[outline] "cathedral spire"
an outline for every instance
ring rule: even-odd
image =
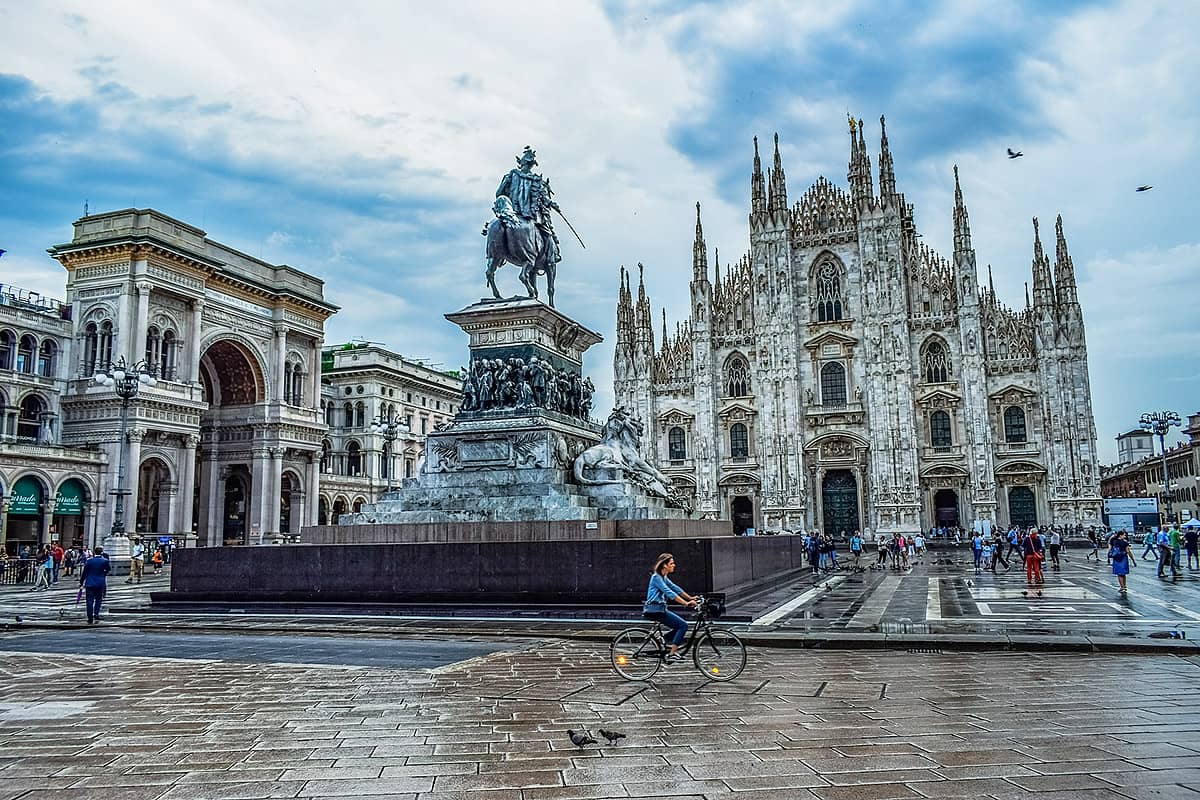
[[[669,339],[668,339],[667,316],[665,306],[662,309],[662,337],[661,348],[664,352],[667,348]]]
[[[996,298],[995,297],[995,293],[992,266],[991,264],[988,264],[988,284],[989,294],[992,299]]]
[[[969,225],[969,216],[963,199],[963,195],[959,179],[959,172],[956,164],[953,168],[955,187],[955,206],[953,215],[954,229],[954,246],[955,252],[965,252],[972,249],[971,236]]]
[[[859,139],[858,146],[861,162],[861,166],[860,173],[862,177],[864,195],[868,200],[872,199],[874,195],[873,178],[870,161],[865,142],[865,127],[862,119],[858,119],[858,133]]]
[[[623,346],[627,346],[631,338],[631,323],[632,311],[627,281],[627,273],[623,265],[621,265],[619,275],[619,288],[616,315],[616,349],[619,354]]]
[[[774,135],[774,154],[773,167],[770,174],[769,210],[773,213],[787,210],[787,198],[786,181],[779,148],[779,136],[777,131]]]
[[[1049,262],[1044,252],[1040,236],[1038,220],[1034,216],[1033,223],[1035,236],[1034,243],[1033,270],[1033,293],[1034,307],[1040,309],[1052,307],[1055,303],[1055,292]]]
[[[1076,284],[1073,264],[1067,248],[1063,227],[1062,216],[1058,215],[1056,221],[1056,259],[1054,271],[1057,301],[1062,306],[1077,304]]]
[[[708,281],[706,247],[701,224],[700,203],[696,202],[696,220],[695,237],[693,251],[693,282]]]
[[[719,257],[719,249],[714,247],[714,259],[715,271],[714,286],[719,288],[721,280]]]
[[[885,116],[881,115],[880,119],[881,131],[881,147],[879,161],[879,178],[880,194],[885,204],[896,194],[896,189],[893,160],[890,150],[886,131]]]
[[[767,201],[764,177],[762,171],[757,136],[754,136],[754,150],[753,169],[751,183],[751,218],[757,217],[765,213],[767,209]]]

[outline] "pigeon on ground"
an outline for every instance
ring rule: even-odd
[[[1009,147],[1007,150],[1008,157],[1011,159],[1015,159],[1024,156],[1023,152],[1019,151],[1015,151]]]
[[[619,739],[627,738],[623,732],[610,731],[603,729],[599,729],[600,735],[606,739],[611,744],[617,743]]]
[[[22,617],[20,615],[16,615],[15,618],[15,622],[18,623],[22,623],[23,621]]]
[[[1151,190],[1154,187],[1151,185],[1140,185],[1134,190],[1137,192],[1143,192]]]
[[[571,742],[578,748],[581,748],[590,744],[597,744],[597,741],[589,736],[586,731],[578,733],[572,730],[568,730],[567,732]]]

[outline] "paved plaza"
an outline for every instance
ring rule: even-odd
[[[227,652],[224,637],[210,637],[205,659],[164,645],[171,658],[87,655],[83,638],[44,654],[46,631],[20,631],[0,638],[0,800],[252,800],[256,798],[369,798],[376,800],[567,800],[571,798],[725,798],[743,800],[942,797],[1079,799],[1200,798],[1200,658],[1059,654],[959,654],[751,649],[748,669],[728,685],[706,683],[690,666],[671,666],[649,684],[623,683],[610,671],[603,644],[560,641],[497,642],[467,659],[427,670],[403,665],[404,654],[423,647],[444,652],[454,642],[395,639],[395,666],[355,666],[359,645],[349,638],[322,642],[324,652],[344,651],[346,665],[279,663],[298,643],[290,640]],[[626,732],[619,745],[572,746],[567,729]],[[143,634],[114,628],[97,640],[156,635],[204,639],[205,634]],[[133,653],[152,649],[135,637]]]

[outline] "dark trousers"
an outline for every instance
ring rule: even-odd
[[[1061,545],[1050,544],[1049,547],[1049,552],[1053,565],[1055,569],[1060,569],[1060,551]]]
[[[1165,569],[1169,566],[1173,577],[1178,575],[1174,562],[1174,551],[1169,545],[1159,545],[1159,561],[1157,571],[1157,575],[1162,578],[1165,574]]]
[[[680,616],[670,611],[644,613],[644,617],[661,622],[671,629],[672,633],[667,639],[667,644],[672,645],[681,645],[685,640],[687,628],[687,622]]]
[[[89,623],[99,619],[101,604],[106,591],[105,587],[85,587],[85,593],[87,612],[87,616]]]

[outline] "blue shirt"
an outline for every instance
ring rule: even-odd
[[[81,574],[80,581],[81,585],[91,588],[106,588],[106,577],[109,573],[111,568],[107,557],[102,555],[89,558],[84,564]]]
[[[663,575],[656,572],[651,576],[645,602],[648,605],[666,604],[667,599],[675,599],[685,591]]]

